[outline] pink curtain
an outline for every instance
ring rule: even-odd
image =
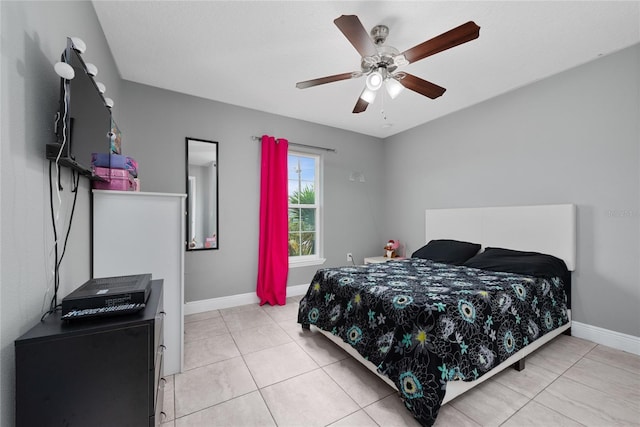
[[[288,195],[287,166],[288,140],[262,135],[261,158],[260,224],[259,241],[259,257],[257,285],[257,295],[260,299],[260,305],[267,303],[274,305],[286,305],[286,286],[288,271]]]

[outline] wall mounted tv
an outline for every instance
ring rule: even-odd
[[[73,68],[75,76],[71,79],[61,77],[59,114],[56,121],[57,143],[46,145],[46,158],[52,161],[56,161],[62,166],[69,167],[92,179],[101,179],[93,174],[91,167],[91,153],[110,153],[110,132],[115,125],[112,121],[111,111],[107,104],[94,79],[87,71],[87,66],[79,53],[74,47],[72,40],[68,38],[66,48],[61,56],[61,61],[69,65]]]

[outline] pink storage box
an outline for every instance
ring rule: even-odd
[[[134,180],[128,170],[124,169],[112,169],[100,167],[94,167],[94,174],[100,177],[108,180],[108,182],[94,180],[92,183],[94,189],[109,190],[130,191],[134,191]]]

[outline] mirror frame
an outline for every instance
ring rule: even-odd
[[[185,192],[187,195],[186,199],[185,212],[186,219],[185,226],[185,251],[218,250],[220,246],[219,229],[219,186],[218,182],[219,176],[219,172],[218,141],[206,140],[198,138],[186,137],[185,140]],[[190,142],[195,142],[213,144],[215,152],[215,160],[216,164],[215,173],[216,182],[214,192],[215,190],[215,213],[216,247],[189,248],[190,241],[189,238],[190,213],[189,186],[189,146]]]

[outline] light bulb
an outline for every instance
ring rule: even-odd
[[[106,89],[105,85],[101,82],[96,82],[96,85],[100,93],[105,93]]]
[[[366,85],[369,90],[374,91],[378,90],[381,86],[383,82],[383,78],[382,75],[379,71],[375,71],[370,74],[367,77],[366,81]]]
[[[362,99],[368,103],[369,104],[373,103],[376,97],[377,92],[375,90],[371,90],[367,87],[368,88],[365,88],[360,97]]]
[[[385,82],[385,87],[387,91],[391,98],[391,99],[395,99],[402,91],[404,87],[401,83],[394,78],[390,77],[392,78],[388,78]]]
[[[75,76],[75,72],[72,66],[64,62],[57,62],[54,66],[55,71],[60,77],[68,80],[72,80]]]
[[[86,50],[86,45],[84,41],[78,37],[70,37],[72,44],[73,48],[80,53],[84,53]]]
[[[90,63],[86,63],[86,69],[88,74],[92,76],[96,76],[98,72],[98,69],[94,64]]]
[[[108,98],[104,98],[106,106],[109,108],[112,108],[114,104],[113,100],[112,99],[107,97]]]

